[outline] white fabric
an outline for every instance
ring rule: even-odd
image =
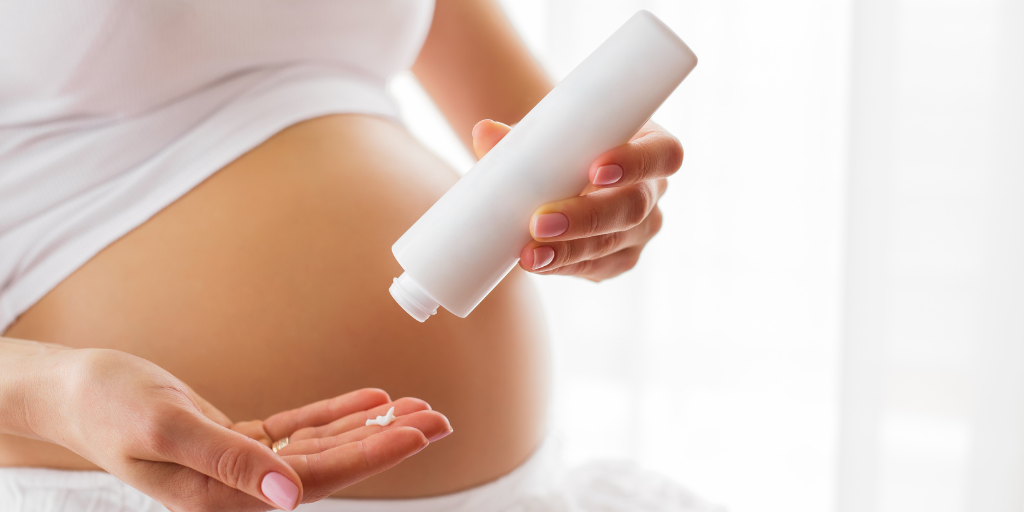
[[[941,2],[857,0],[854,9],[848,205],[849,209],[841,414],[838,512],[1024,512],[1024,121],[1024,3],[1019,0],[950,0]]]
[[[221,167],[291,123],[330,113],[361,113],[393,117],[398,115],[384,88],[389,75],[412,64],[429,27],[434,3],[429,0],[257,0],[146,2],[111,0],[81,3],[45,0],[29,2],[0,1],[0,333],[23,311],[102,248],[141,223]]]
[[[522,465],[498,480],[462,492],[423,499],[377,500],[328,499],[296,507],[300,512],[722,512],[703,502],[684,489],[658,475],[644,471],[631,463],[610,461],[594,462],[570,471],[563,471],[555,443],[549,439]],[[33,468],[0,468],[0,510],[7,512],[167,512],[166,508],[107,473],[96,471],[67,471]]]

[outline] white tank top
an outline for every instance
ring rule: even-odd
[[[290,124],[329,113],[359,113],[395,117],[398,112],[384,89],[388,76],[412,64],[430,26],[433,0],[97,0],[79,3],[62,0],[0,1],[0,334],[18,316],[87,260],[234,159]]]

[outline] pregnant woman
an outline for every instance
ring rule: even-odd
[[[389,297],[388,285],[401,270],[390,253],[390,245],[457,180],[457,174],[407,133],[383,87],[390,74],[410,67],[466,144],[482,155],[547,93],[552,84],[526,50],[493,0],[279,0],[104,0],[82,3],[43,0],[0,4],[0,352],[0,507],[3,511],[238,510],[290,509],[311,501],[318,510],[455,510],[473,496],[475,510],[495,510],[518,492],[513,481],[525,481],[546,435],[548,348],[534,292],[523,272],[570,274],[597,281],[629,270],[662,221],[656,203],[683,158],[678,141],[653,124],[594,162],[585,194],[541,207],[528,222],[535,240],[522,250],[521,263],[466,320],[442,312],[424,325],[413,320]],[[393,407],[397,420],[386,426],[365,424]]]

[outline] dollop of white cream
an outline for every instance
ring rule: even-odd
[[[372,425],[387,426],[397,418],[394,414],[394,407],[392,406],[387,412],[385,416],[377,416],[376,419],[366,419],[366,426]]]

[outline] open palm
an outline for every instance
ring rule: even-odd
[[[349,485],[386,470],[453,431],[446,418],[421,400],[406,397],[392,402],[387,393],[378,389],[363,389],[274,415],[264,420],[234,422],[187,385],[154,363],[124,352],[102,349],[65,349],[54,353],[55,365],[68,377],[53,407],[36,406],[39,416],[55,410],[63,421],[39,422],[40,428],[25,432],[33,437],[65,446],[176,512],[215,510],[262,511],[274,508],[293,509],[297,504],[319,500]],[[386,427],[365,425],[365,420],[383,414],[393,405],[398,418]],[[277,454],[270,448],[273,442],[287,438],[292,442]]]
[[[230,428],[270,446],[277,440],[288,438],[288,443],[277,452],[296,471],[303,483],[303,502],[317,501],[345,487],[392,467],[425,447],[429,443],[444,437],[453,431],[446,417],[432,409],[425,401],[414,398],[402,398],[392,402],[385,391],[377,389],[363,389],[296,409],[276,414],[266,419],[232,424]],[[367,425],[365,421],[385,414],[392,407],[397,418],[387,426]]]

